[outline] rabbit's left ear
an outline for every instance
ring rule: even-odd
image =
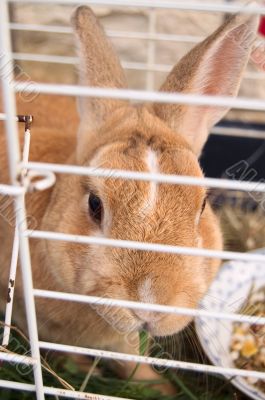
[[[238,92],[243,73],[248,61],[257,30],[259,18],[255,15],[243,15],[238,14],[233,16],[208,38],[194,48],[175,66],[160,91],[169,92],[178,92],[203,95],[236,96]],[[210,128],[215,124],[224,116],[228,109],[214,106],[187,106],[168,104],[154,104],[154,108],[156,115],[167,122],[173,130],[182,135],[190,142],[195,153],[199,155],[208,136]]]

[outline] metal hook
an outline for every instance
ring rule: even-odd
[[[45,171],[31,171],[26,168],[22,168],[20,172],[19,180],[21,181],[22,185],[26,188],[28,192],[42,191],[47,189],[53,186],[56,180],[56,176],[53,172]],[[25,123],[25,139],[23,155],[23,164],[26,164],[28,162],[30,141],[31,132],[30,132],[33,121],[33,115],[17,115],[17,121],[20,122]],[[37,181],[36,178],[41,178]]]

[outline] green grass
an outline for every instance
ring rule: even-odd
[[[108,363],[103,360],[94,360],[91,371],[85,372],[79,369],[78,365],[69,357],[65,355],[57,353],[50,352],[43,355],[43,358],[53,370],[57,376],[65,381],[69,384],[76,390],[81,390],[88,392],[134,399],[139,400],[214,400],[247,400],[244,396],[235,389],[231,383],[220,377],[212,376],[190,372],[171,370],[167,370],[158,381],[134,382],[132,379],[124,380],[119,379],[110,368]],[[209,363],[199,346],[194,335],[193,327],[191,326],[179,335],[163,341],[160,338],[159,343],[163,350],[170,352],[175,351],[174,357],[183,359],[181,360]],[[29,383],[33,383],[33,375],[31,369],[21,370],[15,365],[5,362],[0,365],[0,379],[14,380],[20,382]],[[23,392],[10,390],[0,389],[0,399],[9,400],[31,400],[35,399],[35,394],[28,392]],[[23,354],[29,350],[28,341],[17,332],[12,331],[12,337],[10,349],[8,350]],[[152,388],[152,384],[169,380],[176,388],[176,395],[172,396],[162,396],[156,389]],[[46,370],[48,369],[43,369],[44,384],[48,386],[63,387],[59,380]],[[146,335],[142,332],[141,339],[140,353],[145,354],[147,350],[146,341]],[[47,399],[59,400],[52,396],[46,396]]]

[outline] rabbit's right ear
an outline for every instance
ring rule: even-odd
[[[77,8],[72,17],[72,23],[78,40],[80,59],[80,82],[82,85],[105,88],[123,88],[127,87],[125,76],[117,56],[103,29],[91,9],[86,6],[81,6]],[[103,123],[111,112],[116,108],[127,103],[123,101],[110,99],[100,99],[88,97],[83,97],[79,99],[79,109],[81,120],[81,125],[86,126],[87,130],[95,129]]]
[[[249,58],[253,43],[255,41],[259,18],[255,15],[238,14],[231,17],[223,25],[204,41],[196,46],[185,56],[180,61],[173,69],[160,90],[164,92],[180,92],[188,94],[193,94],[217,96],[229,96],[234,97],[237,95],[242,77]],[[211,105],[207,106],[187,106],[175,104],[158,104],[153,105],[156,115],[167,122],[170,127],[177,132],[185,136],[190,143],[195,153],[199,156],[211,128],[215,124],[225,115],[229,108],[227,107],[222,108]]]

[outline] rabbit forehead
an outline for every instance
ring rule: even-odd
[[[184,223],[192,225],[200,209],[205,192],[204,188],[181,185],[160,184],[160,183],[118,179],[114,179],[110,176],[106,179],[98,178],[89,178],[88,186],[95,190],[102,198],[106,204],[108,215],[112,215],[113,225],[117,230],[121,220],[124,228],[124,224],[137,225],[145,223],[155,218],[157,223],[164,217],[163,224],[173,225],[178,218],[178,224]],[[96,167],[153,173],[186,175],[193,176],[203,176],[195,155],[187,148],[172,146],[166,147],[161,139],[155,135],[143,139],[138,132],[125,140],[121,140],[114,143],[102,146],[91,160],[89,166]]]

